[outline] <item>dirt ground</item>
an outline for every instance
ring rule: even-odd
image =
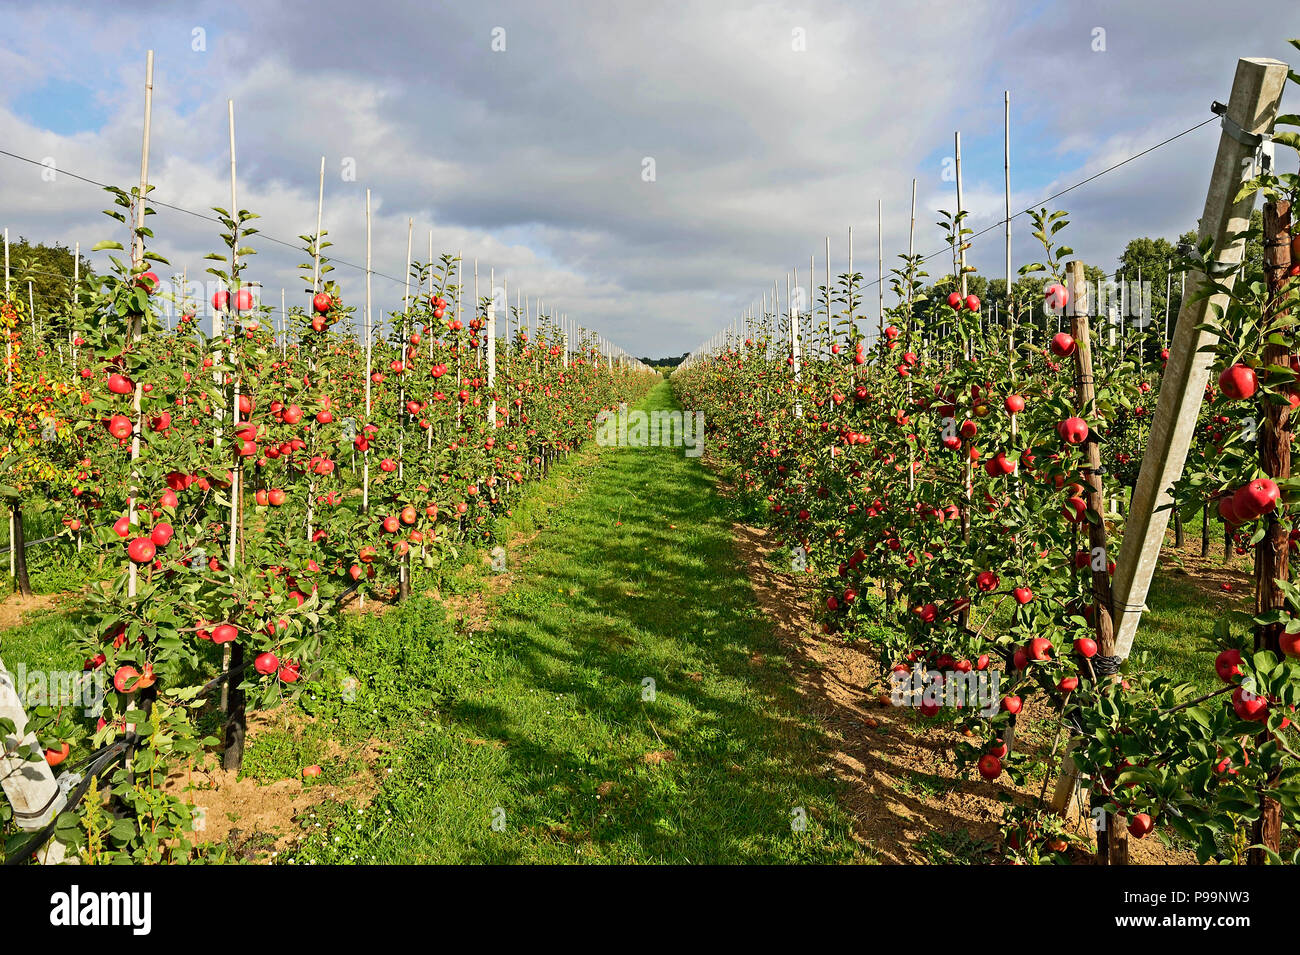
[[[770,557],[777,548],[766,530],[738,524],[732,526],[758,602],[794,656],[797,684],[810,712],[833,742],[829,758],[834,772],[846,785],[844,804],[854,821],[856,837],[884,863],[911,864],[941,861],[935,850],[959,853],[969,861],[997,861],[983,844],[1001,842],[1001,793],[1023,802],[1036,799],[1039,793],[1013,786],[1007,778],[993,784],[957,774],[950,754],[959,734],[920,725],[920,717],[911,710],[889,706],[878,663],[869,653],[815,627],[808,594],[793,575],[775,570]],[[1132,864],[1195,864],[1194,855],[1172,851],[1156,839],[1128,840]],[[1070,862],[1086,864],[1095,861],[1086,851],[1070,851]],[[1079,822],[1078,834],[1091,840],[1087,822]]]
[[[23,623],[26,614],[45,610],[55,606],[58,599],[56,595],[37,595],[30,597],[25,597],[15,593],[0,601],[0,630],[8,629],[19,626]]]
[[[326,801],[351,801],[357,808],[367,806],[380,786],[381,774],[377,766],[384,751],[383,744],[371,743],[360,754],[364,768],[343,784],[333,785],[323,781],[292,778],[263,783],[220,768],[219,754],[208,754],[196,765],[178,769],[169,776],[163,789],[176,793],[201,810],[195,821],[195,841],[227,845],[235,856],[231,861],[270,862],[293,846],[301,831],[300,822],[313,808]],[[249,715],[248,739],[270,730],[301,734],[310,718],[286,706]],[[324,756],[341,759],[350,754],[332,740]]]

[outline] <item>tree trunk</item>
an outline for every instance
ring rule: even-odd
[[[25,540],[22,511],[20,504],[16,498],[12,504],[13,523],[12,521],[13,534],[11,542],[11,559],[13,564],[18,593],[24,596],[33,596],[26,563]]]
[[[1179,506],[1179,502],[1175,499],[1174,503],[1175,507],[1174,512],[1174,525],[1175,539],[1174,544],[1175,548],[1181,551],[1185,545],[1185,538],[1184,527]]]
[[[227,685],[226,704],[225,746],[223,758],[223,767],[229,771],[236,771],[241,767],[246,733],[246,700],[244,691],[239,686],[243,679],[244,649],[240,640],[228,644],[231,648]]]
[[[1266,278],[1269,291],[1269,303],[1260,322],[1266,328],[1286,316],[1285,311],[1277,308],[1291,263],[1290,248],[1291,207],[1286,199],[1266,203],[1263,210]],[[1285,599],[1276,582],[1289,580],[1289,528],[1283,524],[1275,510],[1267,514],[1264,537],[1255,548],[1256,612],[1262,614],[1285,606]],[[1261,422],[1256,436],[1260,467],[1268,477],[1276,481],[1283,481],[1291,476],[1291,441],[1290,406],[1261,400],[1258,404]],[[1267,864],[1267,849],[1277,852],[1280,848],[1281,822],[1280,804],[1268,794],[1277,780],[1274,774],[1260,792],[1260,817],[1254,824],[1252,842],[1261,847],[1249,850],[1248,862],[1253,865]],[[1255,651],[1266,650],[1280,657],[1279,640],[1285,625],[1279,623],[1256,627]],[[1273,365],[1289,366],[1290,354],[1283,346],[1266,344],[1262,360],[1265,367]],[[1257,739],[1261,744],[1269,740],[1270,734],[1265,732]]]
[[[1200,556],[1204,559],[1208,558],[1210,549],[1210,544],[1209,531],[1210,527],[1209,514],[1209,505],[1204,505],[1202,509],[1201,536],[1201,541]]]

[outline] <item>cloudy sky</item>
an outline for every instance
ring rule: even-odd
[[[1295,0],[1263,0],[1245,7],[1202,0],[819,2],[372,2],[259,2],[3,3],[0,8],[0,149],[47,164],[43,167],[0,155],[0,225],[34,240],[71,243],[123,238],[98,189],[49,168],[126,186],[138,180],[145,52],[156,52],[150,177],[159,199],[199,213],[229,202],[227,99],[235,101],[240,205],[261,214],[264,233],[291,242],[314,230],[320,157],[326,160],[324,226],[341,261],[364,263],[366,189],[372,193],[376,309],[400,304],[409,218],[414,220],[416,258],[425,259],[431,229],[435,248],[478,260],[483,294],[489,274],[563,312],[637,355],[666,356],[694,348],[797,266],[804,282],[810,254],[822,274],[825,236],[832,236],[832,271],[844,272],[847,228],[855,229],[855,268],[875,279],[876,200],[882,200],[886,263],[906,247],[911,181],[918,179],[917,251],[943,248],[935,210],[956,205],[949,170],[955,129],[962,132],[965,203],[976,230],[1002,218],[1002,91],[1011,92],[1013,211],[1206,119],[1211,100],[1226,100],[1238,56],[1300,57],[1285,39],[1300,33]],[[1058,203],[1071,211],[1070,244],[1089,262],[1110,266],[1131,235],[1177,236],[1199,216],[1218,132],[1211,124],[1072,193]],[[160,207],[154,249],[194,277],[219,242],[215,223]],[[301,303],[294,250],[257,239],[249,277]],[[975,243],[971,263],[1000,275],[1003,241],[997,232]],[[340,264],[334,275],[352,305],[364,300],[364,272]],[[1016,263],[1034,254],[1023,218],[1016,222]]]

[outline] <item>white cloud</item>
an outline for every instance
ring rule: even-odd
[[[1290,7],[1278,0],[1255,6],[1249,19],[1206,3],[993,4],[711,3],[539,5],[516,2],[432,9],[429,5],[271,4],[249,1],[177,11],[167,4],[134,5],[131,11],[58,5],[12,11],[0,61],[0,147],[124,185],[138,177],[141,72],[146,45],[157,50],[152,176],[159,197],[197,211],[228,203],[226,97],[236,100],[241,204],[262,214],[265,231],[287,240],[314,229],[318,163],[327,156],[325,223],[340,259],[364,261],[364,190],[373,189],[375,268],[401,275],[408,217],[415,218],[416,257],[423,259],[431,227],[437,252],[455,249],[638,354],[678,354],[718,329],[813,252],[821,275],[824,235],[832,234],[835,269],[843,269],[846,227],[857,229],[857,270],[875,278],[875,199],[884,197],[886,265],[906,246],[910,180],[919,178],[917,250],[942,247],[934,209],[955,204],[936,158],[951,153],[952,129],[963,128],[967,206],[976,229],[1001,217],[1001,90],[1013,95],[1013,209],[1018,209],[1205,116],[1210,98],[1225,98],[1237,55],[1293,53],[1271,27]],[[1072,212],[1071,243],[1087,260],[1109,265],[1131,235],[1180,233],[1199,213],[1216,133],[1201,131],[1061,200]],[[39,183],[39,169],[0,158],[0,209],[12,233],[89,245],[114,225],[96,214],[107,198],[85,185]],[[102,128],[68,137],[44,131],[14,115],[13,103],[49,79],[90,81],[110,113]],[[216,224],[165,211],[157,218],[158,251],[194,271],[216,243]],[[263,241],[250,275],[295,290],[296,253]],[[1001,235],[976,242],[973,263],[1001,275]],[[334,274],[353,304],[364,294],[360,274],[340,267]],[[376,280],[377,308],[397,305],[401,284]],[[195,26],[208,30],[207,52],[189,49]],[[356,159],[357,182],[338,178],[344,156]],[[489,48],[495,26],[506,28],[507,52]],[[640,179],[644,156],[656,158],[657,181]],[[1106,28],[1107,52],[1090,49],[1095,26]],[[1018,222],[1016,261],[1032,253]],[[790,49],[794,29],[805,30],[806,51]]]

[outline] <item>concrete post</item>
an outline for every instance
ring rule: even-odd
[[[1210,309],[1226,307],[1226,295],[1198,296],[1204,277],[1195,273],[1190,276],[1188,292],[1181,305],[1164,378],[1126,527],[1115,579],[1116,657],[1126,658],[1131,649],[1169,520],[1170,488],[1182,473],[1214,355],[1203,348],[1216,344],[1218,338],[1200,327]],[[1238,127],[1246,137],[1272,131],[1289,69],[1285,63],[1273,59],[1241,58],[1238,62],[1199,231],[1199,239],[1212,238],[1219,261],[1224,266],[1240,263],[1244,252],[1244,238],[1228,242],[1228,236],[1246,232],[1256,197],[1236,197],[1251,170],[1246,161],[1254,156],[1255,146],[1238,138]]]

